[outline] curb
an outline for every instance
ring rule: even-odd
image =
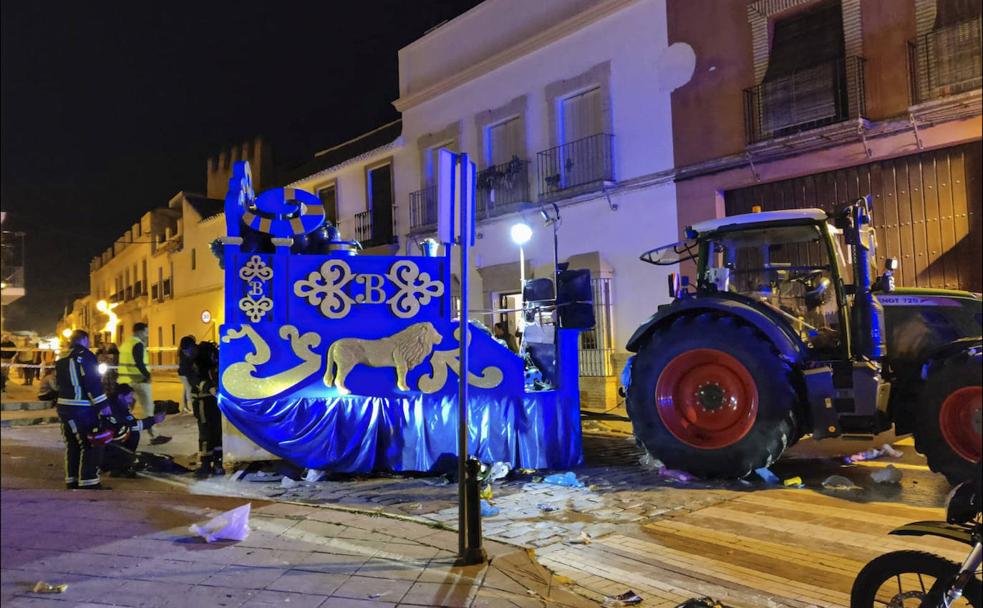
[[[50,402],[42,401],[30,401],[10,402],[4,401],[0,410],[5,411],[31,411],[47,409],[51,406]]]
[[[6,428],[24,426],[31,426],[47,424],[55,424],[60,422],[60,419],[56,416],[38,416],[40,417],[28,418],[16,418],[5,420],[0,420],[0,428]]]

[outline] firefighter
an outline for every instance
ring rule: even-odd
[[[75,330],[70,337],[69,354],[56,362],[56,380],[58,388],[57,409],[66,446],[66,486],[70,489],[108,489],[101,485],[98,473],[104,441],[110,436],[100,431],[99,411],[107,400],[102,385],[96,357],[89,349],[89,334],[82,330]]]
[[[202,478],[214,475],[224,475],[222,444],[222,416],[217,404],[218,374],[218,350],[216,344],[209,342],[203,342],[198,344],[193,370],[193,410],[198,423],[200,464],[195,476]]]
[[[135,463],[137,450],[140,440],[140,433],[145,430],[149,432],[153,425],[162,422],[165,417],[164,412],[138,420],[131,411],[135,401],[135,392],[128,384],[121,384],[117,386],[115,395],[109,398],[106,406],[101,412],[104,426],[113,430],[113,439],[105,448],[102,469],[115,477],[136,477]]]

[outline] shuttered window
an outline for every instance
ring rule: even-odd
[[[393,236],[393,200],[392,167],[389,163],[369,170],[368,175],[368,200],[371,219],[371,228],[372,241],[389,243]]]
[[[510,162],[514,157],[521,159],[524,153],[524,135],[522,131],[522,122],[519,117],[514,117],[503,122],[488,127],[486,140],[487,146],[485,158],[487,165],[499,165]]]
[[[776,21],[774,25],[768,64],[763,83],[763,126],[766,131],[781,135],[808,124],[829,121],[843,114],[848,102],[846,95],[846,72],[844,68],[845,51],[841,8],[839,0],[821,3]]]
[[[600,88],[595,88],[567,98],[562,101],[560,143],[570,143],[603,132],[601,105],[601,93]]]
[[[332,185],[319,189],[317,193],[319,199],[324,208],[327,219],[333,224],[337,225],[338,214],[337,213],[337,198],[335,185]]]

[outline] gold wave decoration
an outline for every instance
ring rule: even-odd
[[[418,385],[420,391],[426,394],[431,394],[440,390],[445,386],[448,376],[448,369],[452,370],[455,374],[460,375],[459,349],[434,351],[430,359],[431,372],[420,377]],[[500,368],[493,366],[488,366],[482,370],[480,375],[468,371],[468,381],[471,386],[488,389],[497,387],[503,381],[504,375]],[[454,336],[459,342],[461,331],[459,326],[454,332]],[[471,341],[471,329],[468,333],[468,345]]]
[[[281,339],[288,340],[294,353],[303,363],[268,377],[260,377],[255,375],[258,366],[268,363],[271,356],[270,348],[264,339],[250,325],[244,325],[241,330],[230,329],[221,340],[226,343],[246,336],[251,341],[254,351],[244,356],[244,361],[229,365],[222,376],[221,382],[226,394],[241,399],[264,399],[285,392],[320,371],[322,363],[322,356],[311,351],[320,344],[321,337],[312,331],[301,335],[295,326],[285,325],[280,328],[279,335]]]

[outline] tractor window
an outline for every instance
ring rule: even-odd
[[[752,298],[780,312],[808,343],[821,350],[835,350],[839,344],[839,317],[834,285],[835,276],[831,267],[824,234],[817,224],[724,231],[709,238],[708,258],[702,282],[706,286]]]

